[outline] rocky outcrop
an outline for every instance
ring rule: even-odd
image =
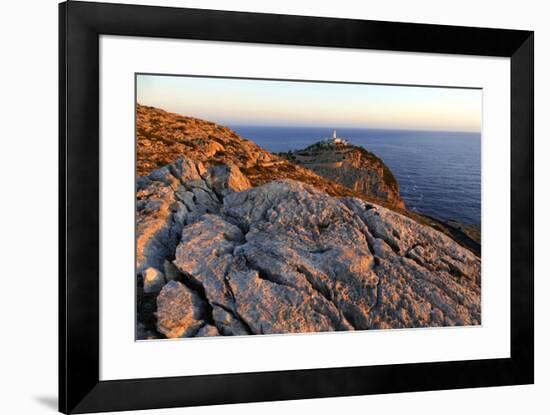
[[[245,190],[251,187],[251,184],[247,177],[243,175],[239,168],[234,165],[214,165],[209,169],[212,186],[220,197],[223,197],[232,192],[237,192]]]
[[[280,155],[302,166],[312,170],[321,176],[339,183],[358,192],[385,201],[390,207],[405,208],[405,203],[401,197],[398,183],[393,174],[383,161],[374,154],[360,147],[348,144],[338,144],[318,142],[302,150],[296,150]]]
[[[144,291],[146,293],[155,293],[160,291],[166,282],[164,274],[158,270],[152,267],[148,267],[143,273],[143,277]]]
[[[220,167],[216,172],[184,157],[140,179],[138,185],[138,283],[149,266],[163,271],[166,283],[158,294],[148,294],[138,301],[139,334],[151,339],[151,331],[161,337],[232,335],[352,330],[480,324],[480,258],[442,233],[386,208],[357,198],[335,198],[309,185],[293,180],[274,181],[250,189],[235,168]],[[140,308],[140,304],[151,304],[148,309]]]
[[[206,325],[202,318],[204,314],[205,303],[201,301],[197,294],[179,282],[175,281],[171,281],[163,287],[157,299],[157,328],[160,333],[165,335],[167,338],[190,337],[196,334]]]
[[[141,273],[150,267],[159,270],[165,269],[165,260],[172,260],[184,226],[191,224],[207,213],[217,213],[221,205],[221,198],[228,192],[245,190],[251,185],[236,166],[214,166],[208,169],[202,164],[185,157],[154,171],[149,175],[137,179],[137,227],[137,254],[137,271]],[[166,275],[173,274],[173,270],[167,270]]]

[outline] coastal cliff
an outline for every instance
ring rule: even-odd
[[[435,221],[404,209],[397,184],[385,177],[383,161],[349,144],[336,152],[323,149],[301,151],[295,158],[274,155],[229,129],[213,123],[137,105],[137,138],[138,142],[136,203],[137,327],[137,339],[398,328],[481,324],[481,263],[479,253],[461,240],[459,227],[448,228]],[[338,168],[344,168],[346,173],[338,176]]]
[[[311,145],[304,149],[291,151],[279,155],[301,166],[309,169],[321,176],[334,181],[363,194],[370,195],[384,201],[391,206],[405,209],[405,204],[400,194],[399,185],[392,172],[379,157],[361,147],[355,146],[346,142],[322,141]]]

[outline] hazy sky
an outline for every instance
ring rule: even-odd
[[[345,127],[443,130],[456,131],[481,131],[482,90],[468,89],[416,87],[404,86],[252,80],[171,76],[137,75],[137,101],[141,104],[158,107],[168,111],[212,121],[224,125],[265,125],[314,126],[334,128]]]

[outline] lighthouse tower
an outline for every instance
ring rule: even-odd
[[[326,146],[333,147],[336,145],[348,145],[348,141],[344,138],[338,137],[335,128],[333,131],[332,137],[327,137],[322,140],[321,143]]]

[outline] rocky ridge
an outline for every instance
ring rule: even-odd
[[[203,163],[207,167],[215,165],[233,165],[238,167],[243,175],[247,177],[253,186],[258,186],[274,180],[292,179],[309,184],[330,195],[340,197],[357,197],[391,207],[403,207],[402,201],[381,187],[379,192],[364,193],[367,188],[349,186],[341,180],[336,180],[328,176],[324,177],[313,170],[296,164],[286,158],[268,152],[253,142],[240,136],[230,129],[211,122],[191,117],[170,113],[163,110],[138,104],[136,112],[137,156],[137,175],[142,176],[149,174],[155,170],[174,162],[182,155]],[[371,171],[371,175],[384,174],[383,170]]]
[[[352,330],[480,324],[480,258],[444,234],[385,207],[354,197],[335,197],[306,183],[292,180],[276,180],[255,187],[238,165],[205,164],[188,157],[180,158],[137,179],[137,199],[138,339],[153,338]]]

